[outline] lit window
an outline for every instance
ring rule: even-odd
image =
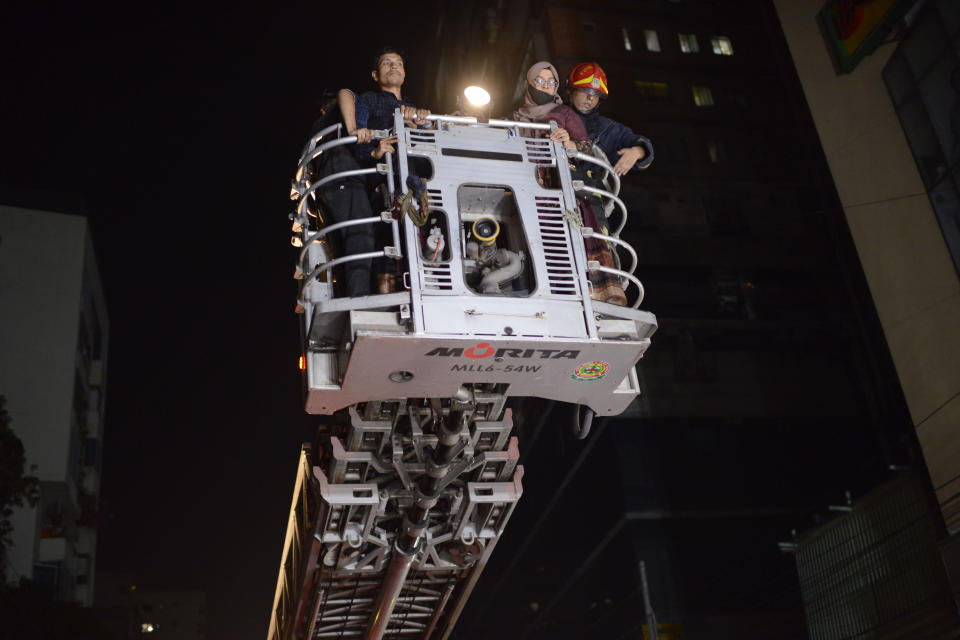
[[[661,82],[640,81],[638,80],[634,82],[640,96],[647,102],[665,102],[669,101],[669,87],[667,83]]]
[[[696,36],[693,34],[678,34],[681,51],[684,53],[695,53],[699,52],[699,48]]]
[[[159,625],[151,623],[141,623],[141,633],[153,633],[159,629]]]
[[[723,36],[713,36],[711,39],[712,50],[714,54],[719,55],[731,56],[734,54],[732,44],[730,38]]]
[[[696,86],[692,87],[694,101],[697,107],[701,107],[714,106],[714,99],[711,91],[708,87]]]
[[[658,35],[656,30],[644,30],[645,43],[647,51],[657,52],[661,51]]]
[[[622,28],[622,32],[624,47],[626,51],[632,51],[632,44],[630,40],[628,31],[626,27]]]

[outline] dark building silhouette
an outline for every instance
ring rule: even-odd
[[[458,88],[474,82],[492,91],[495,113],[508,114],[522,94],[525,70],[536,60],[552,60],[564,78],[579,61],[598,61],[607,73],[611,95],[600,110],[653,140],[657,153],[652,169],[625,177],[621,194],[631,213],[623,237],[637,248],[646,295],[642,307],[656,313],[661,327],[639,369],[645,393],[625,415],[598,423],[586,444],[570,437],[568,406],[531,404],[519,421],[526,473],[524,498],[455,633],[454,638],[640,638],[645,617],[638,565],[645,561],[653,607],[666,637],[807,638],[807,631],[794,558],[776,544],[828,517],[827,505],[864,495],[889,477],[891,465],[925,469],[883,334],[772,2],[646,1],[629,2],[465,2],[448,5],[442,16],[432,102],[436,110],[449,110]]]

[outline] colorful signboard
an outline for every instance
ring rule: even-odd
[[[828,0],[820,11],[818,17],[833,58],[840,73],[850,73],[862,59],[874,51],[883,41],[896,24],[916,2],[916,0]]]

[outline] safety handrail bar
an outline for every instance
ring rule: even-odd
[[[619,179],[621,178],[614,172],[607,172],[601,180],[605,188],[615,193],[619,196],[620,184]],[[611,161],[599,146],[593,145],[592,150],[591,150],[595,157],[602,160],[612,167],[613,166]],[[613,205],[612,201],[604,204],[606,214],[609,215],[614,205]],[[610,186],[610,176],[617,180],[617,189],[614,191]]]
[[[303,157],[308,153],[329,133],[335,130],[339,130],[343,125],[339,121],[323,129],[314,135],[307,143],[301,152],[298,162],[302,161]]]
[[[458,116],[431,114],[426,119],[430,121],[451,123],[452,124],[482,124],[497,127],[511,128],[513,127],[548,131],[552,129],[551,123],[543,123],[525,122],[497,119],[481,120],[472,116]]]
[[[587,271],[598,271],[615,275],[625,278],[636,285],[638,289],[638,296],[636,301],[631,306],[635,309],[639,307],[645,295],[645,290],[640,280],[631,274],[621,270],[602,266],[596,261],[588,261],[587,266]]]
[[[581,181],[573,181],[574,191],[591,193],[599,196],[609,198],[621,209],[622,215],[622,219],[614,232],[609,235],[614,237],[619,237],[627,221],[627,207],[619,197],[607,191],[584,185]]]
[[[313,149],[313,153],[308,157],[302,156],[297,168],[295,175],[295,181],[300,182],[303,176],[303,172],[307,165],[318,157],[324,152],[332,148],[349,144],[355,143],[359,140],[356,134],[335,139],[320,146]],[[375,130],[373,139],[377,140],[388,137],[391,133],[387,130]]]
[[[357,135],[338,138],[330,141],[312,149],[310,154],[302,156],[296,170],[294,179],[298,182],[302,180],[304,171],[308,164],[324,153],[323,152],[329,149],[357,142]]]
[[[597,165],[604,169],[614,180],[615,188],[611,190],[614,196],[618,196],[620,190],[621,184],[620,178],[616,174],[609,163],[597,157],[576,150],[570,147],[567,151],[568,157]]]
[[[599,238],[605,241],[616,245],[625,248],[631,256],[631,265],[627,272],[632,273],[636,270],[638,263],[638,256],[632,245],[621,239],[605,234],[599,232],[590,227],[585,226],[580,228],[581,234],[584,238]]]
[[[300,200],[297,206],[297,215],[301,217],[304,215],[304,210],[307,200],[307,196],[324,186],[332,182],[349,177],[364,175],[368,175],[381,172],[378,164],[378,167],[374,167],[362,169],[357,169],[340,172],[329,175],[314,183],[301,195]]]
[[[304,242],[304,246],[299,256],[297,264],[302,263],[311,244],[320,240],[328,234],[333,231],[347,227],[365,224],[372,224],[377,222],[391,223],[395,221],[385,219],[381,216],[372,216],[363,218],[348,220],[328,225],[316,233],[308,237],[305,233]]]
[[[298,302],[302,304],[304,301],[304,295],[308,286],[312,283],[314,279],[322,273],[340,264],[353,261],[383,257],[393,257],[388,254],[386,249],[379,251],[369,252],[344,256],[322,264],[313,269],[304,279],[304,283],[300,291],[298,298]]]

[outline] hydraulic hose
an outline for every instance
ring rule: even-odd
[[[494,263],[498,268],[485,275],[480,284],[481,291],[484,293],[499,293],[502,284],[518,276],[522,270],[522,262],[519,254],[505,249],[499,249]]]
[[[429,511],[436,503],[439,498],[441,483],[448,472],[460,440],[460,430],[465,414],[461,411],[451,411],[446,420],[440,422],[437,444],[426,464],[426,473],[421,477],[415,493],[415,501],[404,516],[402,528],[394,544],[392,557],[373,608],[374,614],[364,636],[364,640],[380,640],[384,634],[411,565],[420,548],[420,540],[429,523]]]
[[[595,413],[590,407],[585,407],[585,412],[581,423],[580,412],[582,405],[577,404],[574,408],[572,424],[572,429],[574,437],[579,440],[585,440],[590,432]]]

